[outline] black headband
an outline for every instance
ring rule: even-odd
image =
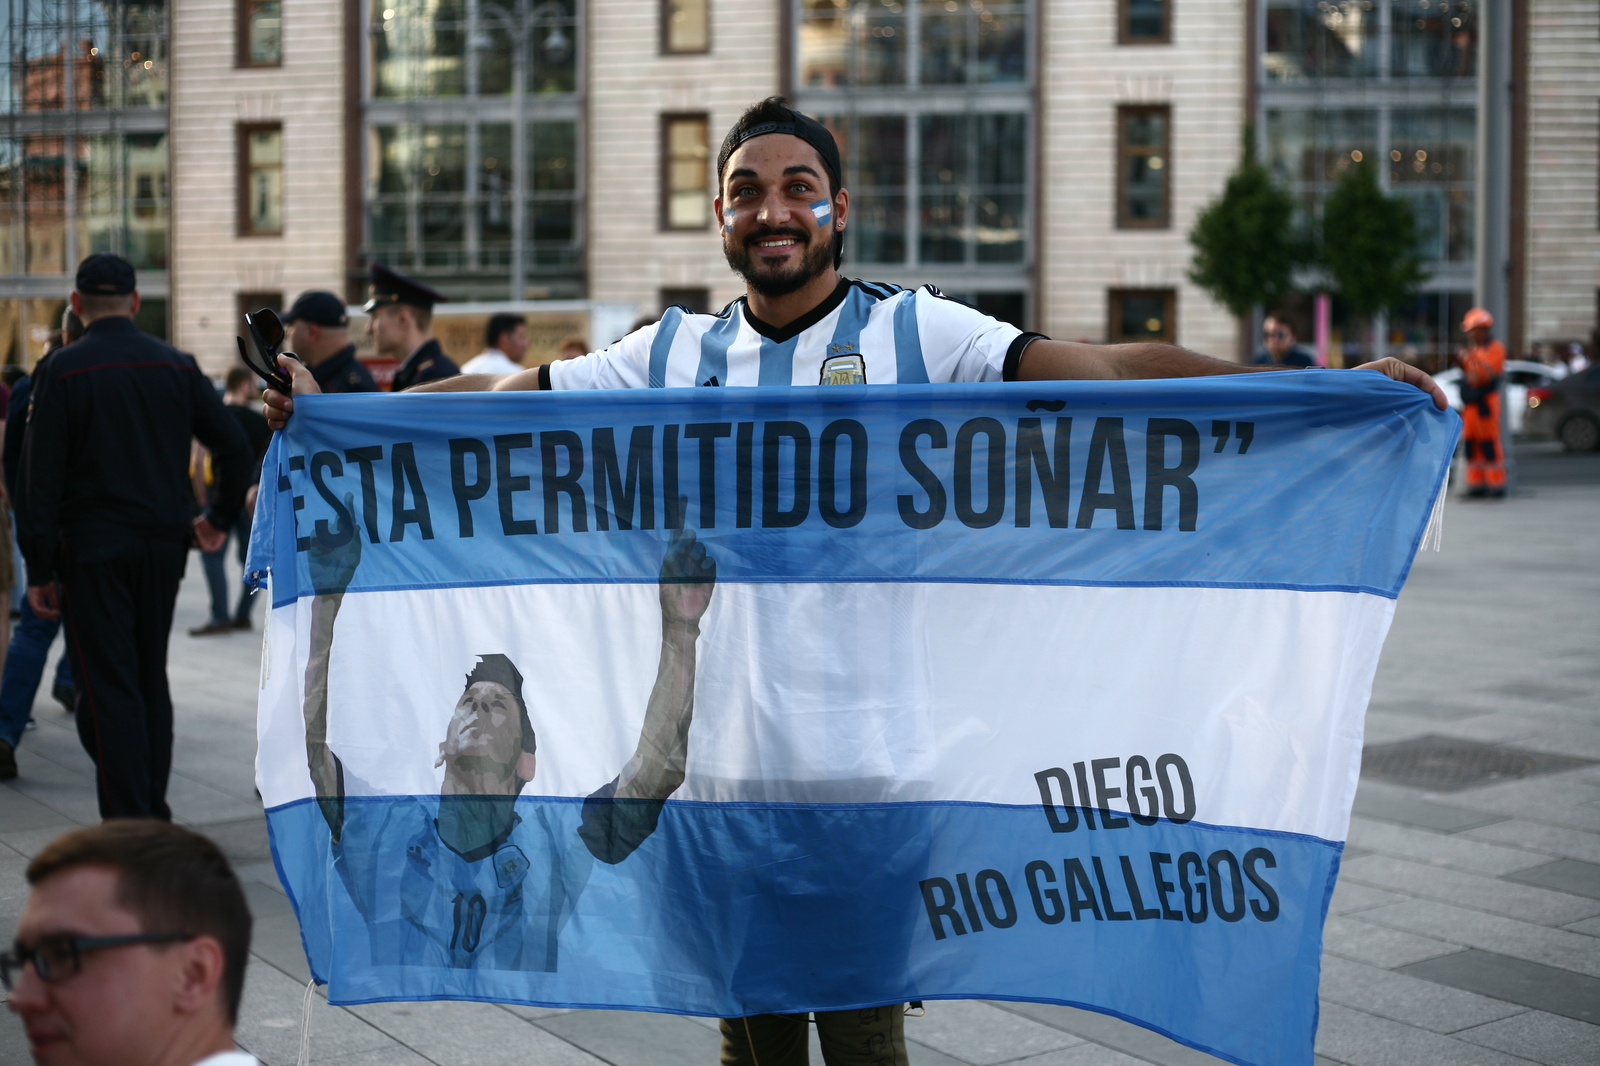
[[[823,125],[794,110],[785,108],[791,117],[790,121],[767,121],[742,129],[736,124],[727,134],[718,155],[717,172],[720,181],[728,160],[742,143],[756,137],[774,133],[792,135],[805,141],[816,150],[836,189],[842,186],[842,169],[839,151],[832,133]]]

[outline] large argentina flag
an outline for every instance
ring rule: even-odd
[[[1395,602],[1440,491],[1459,423],[1421,392],[1372,373],[1298,372],[1199,380],[305,397],[266,459],[250,568],[270,575],[271,610],[261,673],[258,776],[280,874],[293,899],[313,972],[335,1003],[446,997],[735,1016],[950,998],[1049,1000],[1119,1015],[1239,1063],[1311,1063],[1322,930],[1357,782],[1364,710]]]

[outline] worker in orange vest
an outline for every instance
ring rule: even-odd
[[[1491,339],[1492,315],[1484,308],[1471,308],[1464,317],[1462,327],[1471,344],[1461,354],[1463,421],[1463,436],[1467,461],[1468,497],[1504,497],[1506,477],[1501,437],[1501,384],[1506,362],[1505,348],[1500,341]]]

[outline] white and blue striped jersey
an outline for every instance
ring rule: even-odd
[[[827,383],[912,383],[994,381],[1013,377],[1022,348],[1036,336],[944,296],[930,285],[911,291],[894,285],[842,279],[837,289],[815,309],[779,330],[752,317],[742,296],[715,315],[693,313],[681,307],[669,308],[657,323],[636,330],[609,347],[579,358],[549,364],[544,384],[551,389],[811,385]]]

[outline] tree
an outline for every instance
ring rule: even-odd
[[[1403,303],[1428,276],[1418,246],[1418,229],[1411,205],[1403,199],[1387,195],[1378,185],[1372,163],[1366,160],[1347,170],[1323,204],[1319,259],[1350,312],[1362,318]]]
[[[1241,319],[1257,305],[1274,305],[1291,291],[1293,270],[1306,257],[1305,244],[1293,231],[1294,200],[1255,157],[1253,131],[1246,126],[1241,161],[1228,180],[1221,196],[1202,211],[1188,237],[1196,250],[1189,277]]]

